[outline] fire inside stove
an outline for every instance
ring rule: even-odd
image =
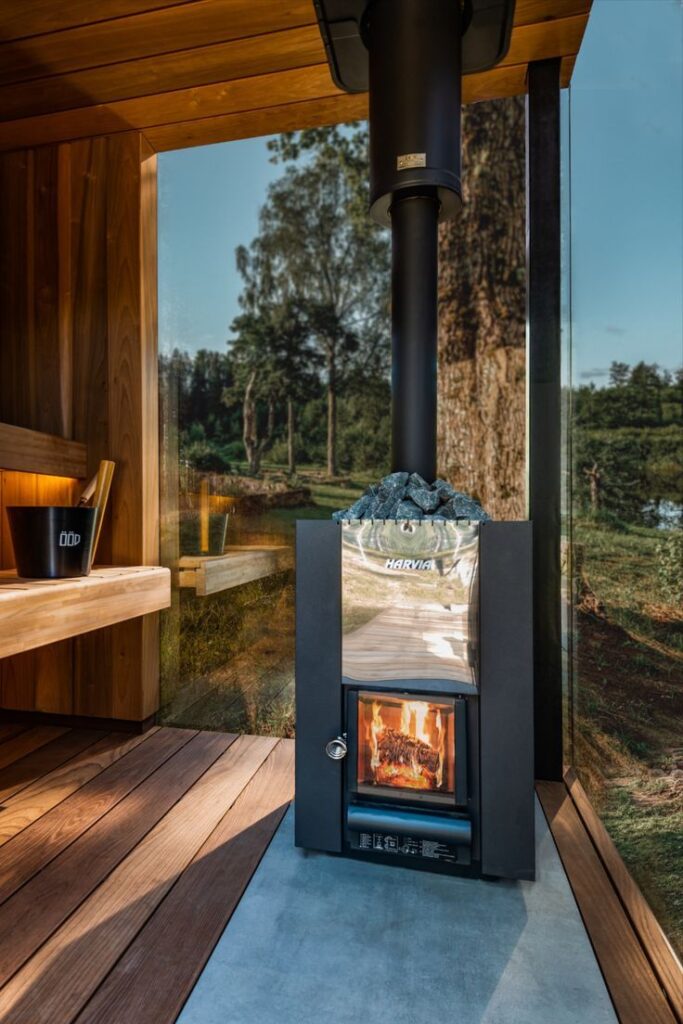
[[[448,699],[438,700],[415,699],[392,694],[361,692],[358,696],[358,787],[368,786],[440,794],[454,793],[455,777],[454,702]]]

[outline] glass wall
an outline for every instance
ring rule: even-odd
[[[159,250],[161,446],[161,547],[163,563],[173,568],[173,604],[162,620],[161,715],[166,724],[262,734],[294,734],[294,531],[297,518],[325,518],[354,502],[367,485],[389,471],[388,293],[389,238],[367,218],[367,129],[362,125],[231,143],[159,155]]]
[[[683,875],[681,857],[683,814],[683,490],[681,405],[683,325],[682,263],[683,243],[683,6],[676,0],[595,0],[565,109],[565,244],[568,330],[565,340],[566,488],[565,517],[568,540],[568,679],[567,754],[628,866],[679,952],[683,944]]]
[[[389,332],[390,234],[368,218],[368,126],[360,123],[159,155],[159,245],[162,559],[173,571],[173,606],[163,617],[161,703],[164,722],[191,727],[289,735],[293,732],[294,621],[293,538],[296,518],[328,517],[333,510],[345,508],[389,470],[390,424]],[[468,106],[463,117],[464,212],[443,228],[440,239],[439,473],[459,489],[475,495],[497,519],[523,516],[524,450],[524,102],[517,98]],[[501,283],[494,291],[487,286],[494,274]]]

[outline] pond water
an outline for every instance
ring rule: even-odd
[[[674,529],[683,526],[683,505],[667,499],[661,499],[657,501],[651,501],[642,506],[642,514],[645,525],[664,530]]]

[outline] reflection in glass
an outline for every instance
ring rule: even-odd
[[[572,629],[568,631],[570,725],[566,753],[626,863],[676,947],[683,950],[683,869],[680,840],[683,823],[683,528],[681,373],[683,298],[680,288],[683,228],[683,56],[680,45],[683,9],[679,3],[595,1],[573,77],[570,98],[571,289],[570,392],[567,396],[567,485],[565,515],[570,539],[566,579]]]
[[[373,520],[347,522],[342,525],[342,676],[361,681],[416,679],[448,680],[476,685],[477,673],[479,528],[477,524],[433,521],[412,523]]]

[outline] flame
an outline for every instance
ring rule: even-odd
[[[417,789],[437,789],[443,786],[446,751],[446,731],[440,707],[425,700],[402,700],[400,706],[400,729],[393,728],[382,719],[383,703],[376,699],[372,703],[372,717],[368,725],[366,736],[371,755],[370,766],[375,783],[394,787]],[[394,702],[389,705],[394,715],[397,709]],[[405,744],[401,739],[401,735],[412,742]]]
[[[372,719],[370,727],[371,765],[373,771],[380,767],[379,746],[379,737],[384,728],[381,716],[381,706],[379,702],[375,701],[372,705]]]
[[[438,738],[438,746],[439,760],[437,772],[437,789],[443,785],[443,771],[445,755],[445,731],[442,727],[442,722],[440,709],[437,709],[436,716],[436,726]]]

